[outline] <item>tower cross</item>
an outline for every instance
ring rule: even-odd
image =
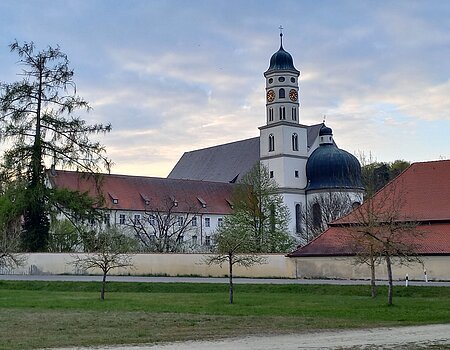
[[[282,25],[279,26],[280,34],[280,42],[282,47],[282,42],[283,32],[282,32],[284,28],[283,29]]]

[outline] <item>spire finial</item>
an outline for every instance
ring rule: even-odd
[[[326,120],[326,116],[324,113],[323,118],[323,124],[325,124]]]
[[[279,26],[280,34],[280,46],[282,47],[283,40],[282,42],[283,35],[283,32],[282,32],[284,28],[283,29],[282,25]]]

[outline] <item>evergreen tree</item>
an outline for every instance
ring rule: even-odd
[[[26,251],[46,251],[49,234],[49,215],[56,202],[55,195],[57,191],[48,189],[45,182],[45,165],[68,167],[93,174],[103,168],[110,169],[110,161],[105,155],[105,149],[100,143],[91,141],[89,135],[101,132],[109,132],[112,126],[103,124],[88,125],[85,121],[74,115],[76,110],[90,110],[88,103],[78,96],[67,56],[57,47],[36,52],[33,42],[21,45],[16,41],[10,45],[11,52],[17,53],[19,57],[19,64],[23,66],[21,80],[13,83],[0,83],[0,141],[5,142],[9,148],[3,155],[2,178],[7,181],[25,181],[26,201],[22,209],[24,220],[22,235],[22,249]]]

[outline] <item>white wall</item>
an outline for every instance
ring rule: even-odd
[[[247,269],[242,267],[235,267],[235,276],[248,277],[307,278],[312,279],[316,278],[335,279],[369,279],[370,275],[369,268],[364,265],[354,265],[352,257],[312,257],[288,258],[281,254],[271,254],[269,255],[261,255],[267,258],[267,264],[253,266]],[[227,275],[227,264],[220,267],[216,265],[208,266],[203,262],[208,255],[200,254],[137,254],[133,256],[133,268],[129,268],[113,270],[110,274],[121,275],[158,275],[179,276],[188,275],[221,277]],[[26,261],[23,267],[8,271],[0,271],[4,274],[81,274],[85,271],[77,271],[71,263],[74,259],[73,255],[62,253],[34,253],[25,255]],[[450,281],[450,256],[429,256],[423,258],[424,266],[429,280],[443,280]],[[410,266],[393,265],[393,275],[395,280],[403,280],[408,273],[410,280],[424,280],[424,271],[421,263]],[[383,264],[377,267],[377,279],[387,280],[385,265]],[[100,274],[100,271],[92,270],[90,274]]]

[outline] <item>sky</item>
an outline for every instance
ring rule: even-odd
[[[108,155],[115,163],[111,172],[121,174],[166,177],[184,152],[258,136],[258,128],[265,123],[265,80],[262,73],[268,68],[271,55],[279,49],[279,25],[283,26],[283,46],[293,56],[295,66],[300,72],[300,122],[307,125],[320,123],[326,114],[326,124],[332,128],[337,146],[354,154],[380,161],[406,160],[411,162],[450,159],[450,1],[374,1],[226,0],[178,0],[80,0],[76,1],[2,0],[0,4],[0,82],[19,81],[18,57],[9,51],[8,45],[16,39],[20,43],[33,41],[38,49],[59,45],[68,56],[75,73],[78,94],[90,103],[92,111],[78,114],[89,123],[112,123],[112,132],[97,139],[106,146]]]

